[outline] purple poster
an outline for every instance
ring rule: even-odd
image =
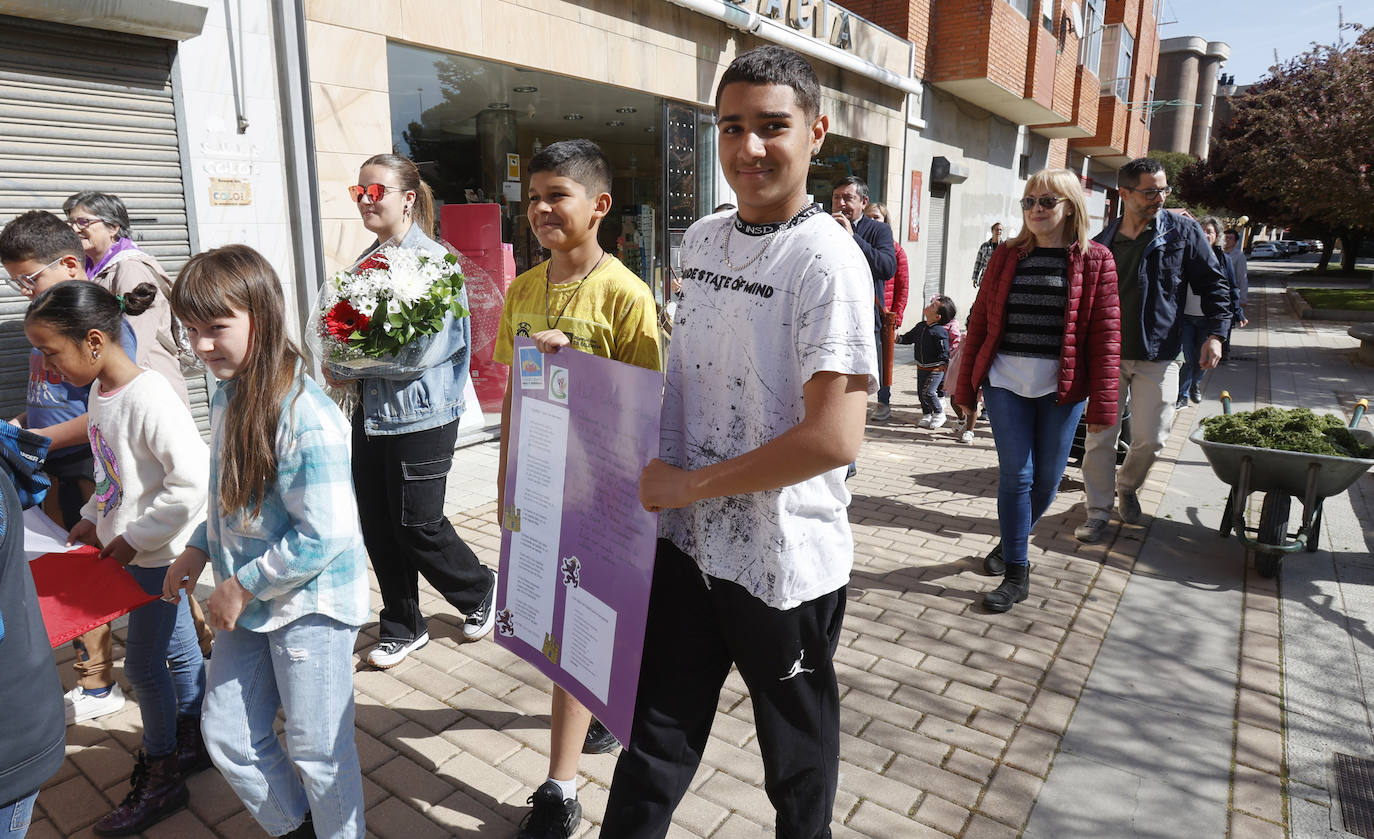
[[[497,598],[497,642],[536,666],[590,709],[623,742],[627,742],[634,710],[655,547],[657,516],[645,511],[638,500],[639,472],[658,452],[662,374],[566,348],[548,356],[538,351],[529,339],[516,338],[512,385],[511,416]]]

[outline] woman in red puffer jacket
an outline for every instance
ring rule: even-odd
[[[999,587],[985,595],[984,606],[992,612],[1004,612],[1028,596],[1028,539],[1031,528],[1052,502],[1066,466],[1075,429],[1085,410],[1089,431],[1103,430],[1116,422],[1120,340],[1118,289],[1114,258],[1107,248],[1089,240],[1086,204],[1077,175],[1065,169],[1040,170],[1028,180],[1022,201],[1024,225],[1020,234],[994,251],[971,313],[954,394],[955,403],[972,417],[975,390],[981,386],[999,458],[998,510],[1001,541],[984,559],[985,572],[1005,577]]]

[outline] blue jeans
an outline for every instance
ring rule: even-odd
[[[1182,315],[1182,348],[1184,361],[1180,368],[1177,400],[1187,399],[1194,389],[1200,389],[1203,372],[1199,365],[1202,345],[1209,336],[1207,330],[1207,321],[1205,317]]]
[[[125,653],[125,672],[137,696],[143,727],[143,747],[148,756],[164,756],[174,751],[177,745],[176,724],[178,715],[199,716],[205,688],[205,667],[186,597],[175,605],[160,599],[167,568],[144,568],[130,565],[126,568],[144,591],[160,598],[130,612]]]
[[[942,400],[939,394],[945,375],[945,371],[936,369],[918,368],[918,390],[920,403],[923,413],[929,415],[944,414]]]
[[[984,384],[983,395],[991,423],[999,464],[998,511],[1003,560],[1009,565],[1027,565],[1029,531],[1052,503],[1064,473],[1075,431],[1085,406],[1083,401],[1059,406],[1054,394],[1033,399],[1020,396],[1006,389]]]
[[[217,633],[202,721],[202,732],[212,760],[249,811],[267,833],[278,837],[298,827],[309,809],[317,835],[340,839],[360,839],[365,835],[364,801],[354,727],[353,651],[358,629],[313,613],[267,633],[238,629]],[[285,711],[285,752],[273,728],[279,707]]]
[[[26,835],[31,822],[33,807],[38,794],[37,789],[28,795],[0,808],[0,839],[21,839]]]

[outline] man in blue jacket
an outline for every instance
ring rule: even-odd
[[[872,272],[875,298],[875,348],[881,360],[883,352],[882,327],[885,310],[885,288],[887,280],[896,273],[896,253],[892,230],[887,224],[868,217],[863,213],[869,202],[869,188],[861,177],[851,175],[840,180],[832,193],[832,216],[850,233],[864,255]],[[890,397],[889,383],[882,383],[877,394],[878,406],[873,416],[876,421],[886,419],[891,416],[888,404]]]
[[[1199,364],[1205,370],[1217,366],[1230,325],[1228,283],[1198,222],[1163,210],[1164,199],[1171,191],[1160,162],[1141,157],[1120,168],[1118,181],[1123,203],[1123,214],[1094,239],[1112,250],[1117,264],[1121,318],[1121,361],[1118,422],[1105,431],[1087,434],[1082,468],[1087,498],[1087,519],[1074,533],[1081,542],[1099,542],[1108,528],[1114,499],[1122,521],[1132,525],[1140,522],[1141,510],[1137,494],[1168,437],[1173,422],[1178,384],[1185,282],[1200,299],[1207,330]],[[1116,446],[1128,402],[1131,416],[1131,446],[1119,470],[1116,466]]]

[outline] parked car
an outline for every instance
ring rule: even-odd
[[[1274,243],[1266,241],[1262,241],[1254,244],[1250,256],[1253,258],[1277,258],[1281,255]]]

